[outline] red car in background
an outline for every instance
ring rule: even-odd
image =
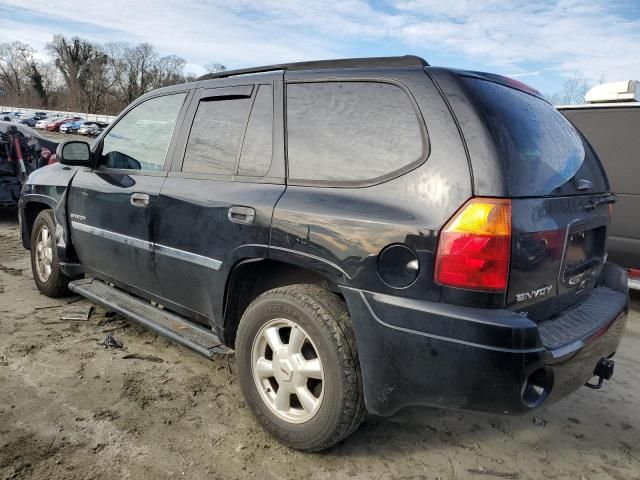
[[[82,120],[82,118],[80,117],[68,117],[64,118],[60,118],[47,124],[46,129],[49,131],[59,131],[61,125],[67,122],[74,121]]]

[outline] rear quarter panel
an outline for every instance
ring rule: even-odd
[[[412,171],[378,185],[354,188],[333,188],[313,186],[289,186],[276,206],[272,225],[271,256],[321,270],[336,283],[379,292],[393,292],[398,295],[436,300],[440,298],[440,288],[433,283],[433,270],[438,231],[447,220],[471,195],[471,182],[465,150],[455,124],[446,104],[433,84],[422,69],[398,69],[391,71],[372,71],[354,69],[350,71],[322,72],[323,78],[372,78],[391,79],[402,83],[410,90],[425,120],[430,147],[427,161]],[[416,252],[420,266],[419,275],[414,283],[404,288],[392,288],[385,284],[377,273],[377,256],[386,246],[397,243],[407,245]],[[286,77],[287,81],[314,79],[318,72],[296,72]]]

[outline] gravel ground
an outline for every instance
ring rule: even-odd
[[[53,300],[39,294],[33,282],[27,253],[20,245],[15,211],[0,211],[0,479],[155,479],[159,478],[278,479],[514,479],[640,479],[640,303],[636,297],[626,336],[617,355],[616,377],[598,392],[584,388],[563,401],[523,417],[503,417],[424,408],[410,408],[389,419],[369,418],[354,436],[323,454],[305,454],[287,449],[271,439],[254,421],[240,394],[233,357],[208,361],[96,306],[88,321],[63,321],[58,317],[66,307],[91,304],[77,297]],[[109,332],[125,344],[123,349],[107,349],[99,344]]]

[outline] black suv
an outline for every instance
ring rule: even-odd
[[[610,375],[629,309],[625,270],[605,261],[612,195],[597,155],[565,118],[528,86],[496,75],[431,67],[420,58],[410,56],[287,64],[207,75],[195,82],[151,91],[129,106],[94,143],[68,142],[58,147],[59,164],[33,172],[23,191],[20,208],[23,244],[30,249],[35,283],[44,294],[57,297],[70,289],[208,357],[235,350],[241,387],[252,411],[267,430],[292,448],[322,450],[354,432],[367,412],[387,416],[408,405],[431,405],[500,413],[523,413],[557,399],[589,382],[598,389]]]

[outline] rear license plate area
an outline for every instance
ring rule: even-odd
[[[596,228],[579,231],[569,231],[567,238],[562,269],[561,282],[567,288],[584,288],[590,283],[589,280],[597,273],[598,267],[602,264],[606,234],[606,228],[602,226]]]

